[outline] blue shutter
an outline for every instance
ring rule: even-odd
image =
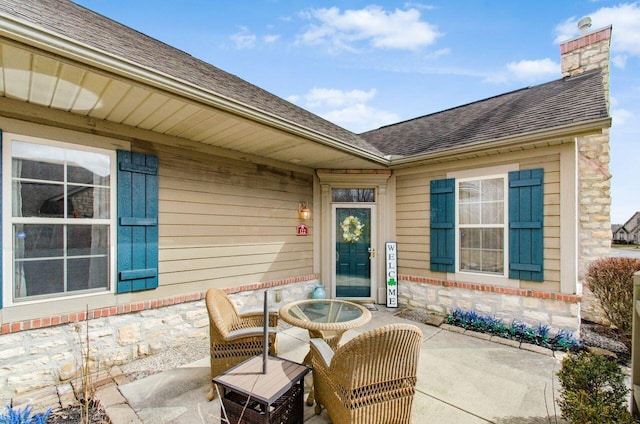
[[[543,169],[534,169],[532,170],[515,171],[509,173],[509,278],[543,282]]]
[[[430,184],[430,269],[433,271],[444,272],[455,272],[455,179],[444,179],[442,180],[432,180]]]
[[[156,288],[158,284],[158,166],[157,157],[144,154],[118,150],[117,155],[118,166],[117,185],[118,211],[117,234],[117,293],[143,290]]]

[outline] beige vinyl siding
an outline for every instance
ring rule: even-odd
[[[399,253],[398,264],[400,274],[446,279],[447,274],[430,272],[429,268],[430,240],[429,236],[430,212],[430,180],[447,178],[447,173],[471,169],[513,164],[517,164],[520,170],[527,169],[544,168],[544,283],[521,281],[519,287],[556,292],[560,291],[560,157],[558,147],[544,148],[481,158],[426,165],[421,167],[404,169],[395,171],[397,188],[396,197],[396,227]],[[464,274],[457,274],[456,278],[460,281],[464,281]]]
[[[312,236],[296,236],[296,227],[300,222],[297,211],[301,201],[312,202],[313,176],[308,174],[203,154],[158,144],[146,152],[157,155],[159,160],[159,285],[173,292],[178,286],[189,285],[184,289],[190,291],[199,287],[228,287],[313,274],[313,253]],[[312,231],[312,220],[306,222]]]

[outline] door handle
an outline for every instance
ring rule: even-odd
[[[368,249],[369,254],[369,258],[370,260],[374,258],[375,258],[376,252],[376,250],[370,247]]]

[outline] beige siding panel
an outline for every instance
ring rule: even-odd
[[[416,222],[417,225],[421,225],[428,224],[430,218],[424,210],[415,210],[411,211],[396,211],[397,221],[403,221],[403,225],[408,224],[410,223],[404,221],[411,220],[418,220],[422,222]]]
[[[517,163],[520,169],[544,168],[544,232],[545,282],[529,284],[521,281],[521,287],[529,287],[541,290],[559,291],[560,255],[560,192],[560,156],[558,147],[548,148],[509,153],[503,155],[433,164],[420,168],[408,168],[395,171],[397,192],[396,199],[396,214],[397,238],[399,253],[399,272],[403,274],[422,276],[432,276],[436,278],[447,278],[445,273],[433,273],[429,271],[429,197],[429,184],[432,179],[446,178],[447,172],[455,172],[470,169],[512,164]],[[464,275],[458,276],[463,281]]]
[[[560,260],[560,249],[545,248],[545,259],[547,258],[549,259]]]
[[[396,199],[397,211],[427,211],[430,204],[430,201],[425,198],[429,196],[424,196],[419,198],[413,197],[414,198],[409,198],[405,196],[398,196]]]
[[[559,269],[560,269],[560,260],[558,259],[551,259],[550,257],[546,256],[545,255],[544,262],[544,268],[545,272],[550,271],[555,271]]]
[[[525,281],[521,281],[521,288],[523,289],[543,291],[556,292],[560,292],[560,285],[557,281],[557,276],[560,274],[555,272],[551,275],[547,276],[547,271],[545,271],[545,281],[544,283]],[[547,280],[548,277],[554,281]]]
[[[313,260],[306,261],[280,262],[264,264],[256,263],[246,263],[240,266],[234,266],[222,268],[210,268],[203,270],[190,270],[182,272],[171,272],[163,273],[161,265],[159,274],[163,285],[187,283],[210,280],[215,280],[221,278],[236,278],[242,283],[253,282],[268,281],[279,278],[270,274],[274,273],[281,278],[281,276],[303,275],[308,273],[308,269],[312,266]]]
[[[179,261],[193,259],[225,258],[238,256],[243,257],[246,253],[246,246],[242,245],[233,244],[229,245],[219,245],[185,249],[177,248],[166,248],[159,251],[161,261]],[[309,254],[310,252],[300,248],[300,244],[265,243],[261,244],[256,243],[252,245],[252,252],[257,255],[274,254],[288,254],[293,252],[297,254]],[[301,240],[306,239],[301,237]]]
[[[243,236],[236,235],[226,236],[195,236],[191,237],[179,236],[170,237],[166,236],[160,238],[160,248],[200,248],[209,246],[226,245],[234,244],[240,246],[245,246],[252,245],[256,242],[265,243],[300,244],[309,244],[303,239],[311,239],[312,235],[301,237],[295,235],[295,227],[286,235],[261,236],[258,241],[255,235]]]
[[[279,209],[245,208],[241,209],[234,206],[211,206],[205,213],[195,213],[192,211],[188,211],[190,225],[196,226],[211,225],[234,225],[259,226],[263,225],[278,226],[287,226],[292,224],[297,225],[299,218],[296,204],[296,210]],[[159,219],[163,225],[181,225],[185,219],[185,213],[165,213],[160,215]],[[233,223],[221,219],[221,218],[236,215]]]
[[[414,186],[412,187],[408,187],[404,188],[404,186],[401,191],[402,192],[402,196],[411,196],[409,197],[417,196],[422,197],[426,196],[429,192],[428,187],[422,186]],[[422,183],[424,184],[429,182],[430,181],[425,179]]]
[[[421,261],[425,263],[428,261],[428,256],[426,256],[426,252],[414,251],[409,251],[403,250],[402,253],[403,260],[408,261]]]
[[[297,210],[299,205],[297,201],[274,201],[269,209],[261,208],[261,203],[267,203],[267,199],[245,198],[220,195],[215,196],[220,198],[220,204],[202,203],[191,202],[189,208],[185,207],[184,202],[180,201],[168,200],[169,192],[165,190],[164,197],[160,198],[165,201],[166,206],[161,216],[162,222],[172,223],[172,215],[179,215],[177,219],[184,219],[184,214],[199,215],[208,215],[213,217],[220,216],[237,215],[241,210],[244,215],[249,216],[269,217],[273,218],[282,217],[298,217]],[[238,203],[233,203],[232,199],[239,199]]]
[[[161,286],[211,282],[220,287],[294,277],[313,273],[313,221],[307,221],[311,235],[302,237],[296,236],[296,227],[300,222],[297,215],[299,202],[313,200],[313,175],[194,152],[170,146],[141,144],[138,149],[151,152],[159,157],[159,269]]]
[[[211,172],[199,179],[185,178],[188,171],[181,171],[183,176],[165,177],[164,172],[159,172],[159,176],[161,188],[174,196],[180,191],[184,191],[182,198],[188,198],[189,196],[206,194],[242,197],[265,198],[281,197],[294,199],[298,195],[303,195],[307,193],[305,186],[295,181],[278,177],[272,178],[264,174],[259,177],[240,174],[237,169],[235,174]],[[253,186],[248,193],[240,193],[236,190],[238,186],[252,181]],[[277,180],[277,184],[272,183]]]
[[[559,249],[560,247],[560,239],[558,238],[544,238],[544,246],[545,250],[548,249]]]
[[[236,256],[226,256],[214,258],[198,259],[191,259],[167,261],[162,262],[161,272],[165,273],[225,268],[246,265],[246,258],[243,254]],[[314,259],[310,256],[312,252],[303,252],[295,251],[295,252],[264,254],[253,254],[252,260],[254,264],[272,264],[278,262],[307,262]]]
[[[241,237],[284,236],[288,232],[295,232],[295,226],[284,226],[268,225],[267,221],[258,223],[254,225],[192,225],[189,219],[188,225],[167,225],[160,223],[159,230],[159,237],[208,237],[231,236]]]
[[[411,227],[406,227],[398,228],[397,231],[397,235],[398,237],[407,236],[421,236],[425,237],[428,235],[429,231],[428,227],[424,226],[421,228],[410,226]]]

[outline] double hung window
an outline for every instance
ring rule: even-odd
[[[430,266],[431,271],[453,273],[475,273],[533,281],[543,281],[543,202],[543,168],[528,170],[512,171],[507,174],[458,179],[431,180],[430,187]]]
[[[504,275],[505,247],[506,242],[505,215],[505,191],[505,175],[487,178],[468,180],[461,180],[457,182],[458,243],[459,271],[464,272],[474,272]]]
[[[16,301],[94,291],[105,291],[110,289],[111,261],[109,249],[112,225],[112,168],[113,158],[110,152],[17,137],[6,137],[3,147],[10,159],[10,171],[5,167],[4,172],[10,172],[5,179],[5,194],[10,189],[10,206],[4,209],[7,221],[3,228],[6,246],[11,248],[11,262],[12,300]]]

